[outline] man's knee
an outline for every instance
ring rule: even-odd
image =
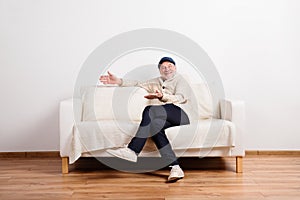
[[[155,106],[151,106],[149,109],[149,114],[152,119],[157,118],[161,118],[163,119],[167,118],[167,113],[163,106],[154,105]]]
[[[167,113],[163,106],[155,105],[149,105],[145,107],[143,111],[143,116],[148,116],[152,119],[154,119],[158,117],[161,118],[165,118],[167,117]]]
[[[164,124],[165,126],[166,120],[164,119],[158,118],[154,118],[156,119],[151,120],[151,135],[154,135],[161,131],[163,128],[164,130]]]

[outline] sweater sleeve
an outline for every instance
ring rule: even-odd
[[[159,85],[158,79],[156,77],[155,79],[151,79],[146,81],[140,81],[134,80],[122,79],[122,84],[119,86],[124,87],[139,87],[144,89],[148,92],[150,93],[154,92],[154,88],[157,88],[153,86],[158,85]]]
[[[134,80],[122,79],[122,82],[120,86],[123,87],[139,87],[140,83],[140,81]]]

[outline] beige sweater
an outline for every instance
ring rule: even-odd
[[[175,74],[173,78],[164,81],[161,77],[156,78],[145,81],[140,81],[128,80],[124,79],[122,80],[122,84],[120,86],[128,87],[133,86],[144,88],[147,92],[151,93],[155,93],[156,90],[160,91],[163,95],[162,99],[161,100],[155,99],[150,101],[152,105],[160,105],[170,103],[172,103],[180,107],[186,112],[190,119],[194,119],[195,115],[193,111],[191,99],[191,94],[192,92],[190,86],[187,81],[183,77],[183,76],[179,74]]]

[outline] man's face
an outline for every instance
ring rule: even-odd
[[[165,61],[167,62],[164,62],[160,65],[159,70],[162,78],[165,80],[172,78],[175,75],[176,71],[176,66],[172,63]]]

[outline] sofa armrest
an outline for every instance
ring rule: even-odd
[[[239,100],[235,100],[223,99],[220,103],[221,117],[222,119],[230,121],[235,125],[236,131],[236,135],[235,146],[232,150],[231,154],[234,156],[243,156],[245,155],[245,151],[243,143],[243,137],[245,130],[245,105],[244,101]]]
[[[82,115],[82,104],[81,99],[77,98],[73,98],[65,100],[64,100],[60,102],[59,118],[60,138],[60,153],[61,157],[68,157],[69,155],[71,142],[72,138],[72,134],[75,123],[81,121]]]

